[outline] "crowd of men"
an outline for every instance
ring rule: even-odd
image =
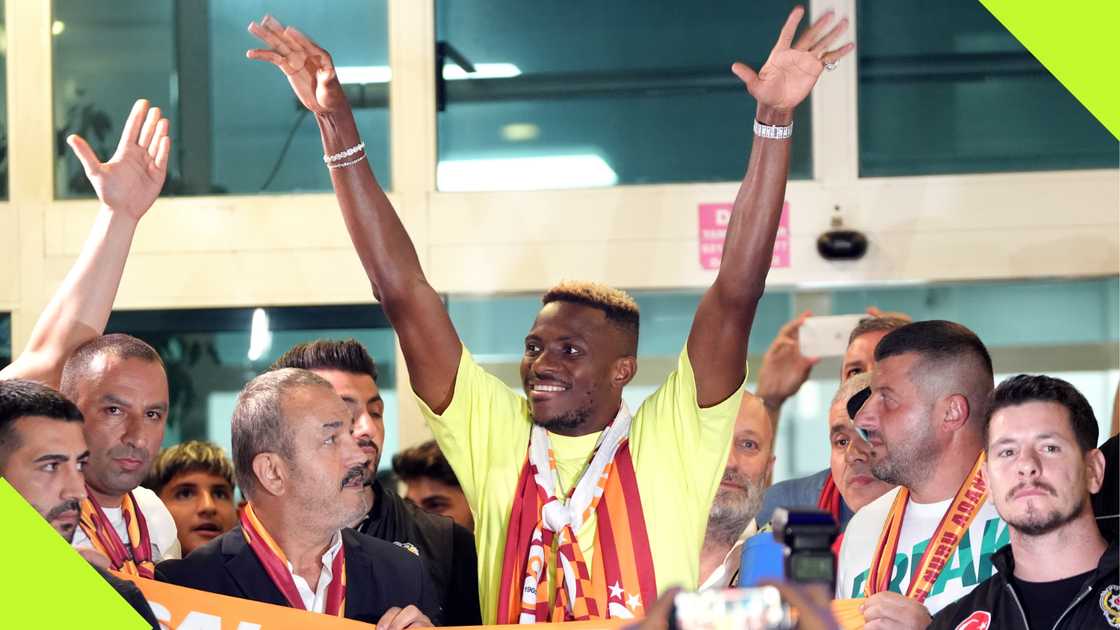
[[[128,117],[116,153],[103,164],[80,137],[69,139],[103,205],[79,258],[40,317],[23,352],[0,375],[0,474],[156,628],[144,597],[121,574],[262,602],[375,623],[382,628],[649,618],[661,623],[671,587],[719,589],[745,584],[744,550],[772,535],[766,526],[777,508],[817,508],[832,514],[842,534],[836,541],[836,600],[855,600],[868,628],[1120,628],[1116,535],[1116,435],[1099,449],[1098,422],[1084,397],[1065,380],[1023,374],[995,386],[991,356],[978,336],[958,322],[920,321],[872,309],[851,334],[835,396],[826,410],[830,466],[810,476],[770,485],[781,406],[806,382],[817,359],[801,354],[797,333],[808,312],[783,327],[762,362],[755,394],[745,393],[747,342],[771,258],[788,172],[793,110],[852,45],[830,48],[848,24],[827,13],[794,39],[803,10],[793,12],[759,73],[739,63],[732,67],[758,105],[748,168],[734,205],[720,270],[702,299],[675,368],[659,389],[632,412],[621,397],[637,368],[639,307],[625,292],[593,283],[565,282],[550,289],[524,343],[522,396],[485,371],[464,347],[436,291],[428,284],[408,235],[374,176],[329,55],[302,33],[267,16],[249,29],[268,46],[247,55],[279,67],[321,129],[325,157],[347,229],[374,291],[398,336],[415,399],[436,439],[391,458],[407,496],[376,478],[386,434],[376,364],[356,341],[319,340],[294,346],[241,389],[231,421],[232,459],[211,443],[187,442],[160,451],[171,400],[163,360],[148,343],[126,334],[103,334],[136,226],[157,198],[166,174],[171,139],[160,109],[139,100]],[[806,602],[801,622],[833,623],[803,592],[782,588],[792,602]]]

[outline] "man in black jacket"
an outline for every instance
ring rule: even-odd
[[[83,417],[76,405],[54,390],[30,380],[0,380],[0,474],[68,543],[72,539],[80,518],[80,501],[86,497],[85,482],[82,469],[89,456],[83,430]],[[160,627],[149,605],[137,586],[131,582],[118,578],[94,564],[94,568],[153,629]]]
[[[368,460],[350,433],[351,413],[327,381],[303,369],[281,369],[260,375],[248,383],[238,397],[232,420],[232,447],[237,483],[249,501],[240,516],[240,526],[204,545],[182,560],[169,560],[157,566],[157,579],[181,586],[364,621],[395,630],[432,624],[441,617],[421,560],[398,546],[344,529],[370,508],[365,486],[369,477]]]
[[[373,507],[350,525],[361,533],[393,543],[419,555],[428,571],[435,591],[434,598],[440,603],[443,624],[454,626],[481,624],[478,590],[477,557],[472,534],[448,518],[426,512],[372,478],[367,491]],[[370,460],[371,471],[376,471],[383,447],[385,433],[383,415],[384,403],[380,395],[376,365],[364,346],[354,339],[341,340],[319,340],[294,346],[272,364],[271,369],[298,368],[309,370],[328,381],[350,409],[354,421],[352,433],[359,446]]]
[[[993,555],[992,562],[999,572],[935,616],[930,627],[939,630],[1074,630],[1120,628],[1120,592],[1117,545],[1108,546],[1097,527],[1089,497],[1101,488],[1105,460],[1097,448],[1098,427],[1094,414],[1084,397],[1066,381],[1042,376],[1019,375],[1004,382],[995,391],[987,417],[986,446],[988,459],[984,471],[995,506],[1011,530],[1010,543]]]

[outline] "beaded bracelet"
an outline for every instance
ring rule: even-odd
[[[324,162],[329,165],[334,162],[347,158],[365,149],[365,145],[363,141],[357,145],[349,148],[341,152],[331,155],[324,155],[323,158]]]

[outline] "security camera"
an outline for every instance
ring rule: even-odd
[[[840,207],[836,205],[835,209],[837,213],[832,217],[830,230],[822,234],[817,241],[817,249],[821,256],[827,260],[855,260],[861,258],[866,254],[868,247],[868,239],[863,233],[855,230],[844,229],[842,218],[839,214]]]

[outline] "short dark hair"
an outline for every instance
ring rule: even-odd
[[[21,445],[14,429],[15,422],[21,418],[35,416],[48,418],[66,422],[83,422],[83,415],[76,405],[54,389],[33,381],[21,379],[0,380],[0,470],[5,466],[8,455]]]
[[[72,353],[65,363],[62,374],[60,391],[72,398],[76,397],[79,383],[87,376],[90,364],[99,356],[107,354],[123,359],[134,358],[164,366],[163,360],[152,346],[142,340],[126,334],[116,333],[100,336],[82,345]]]
[[[603,312],[609,321],[629,336],[627,347],[632,354],[637,352],[640,329],[640,310],[636,301],[627,292],[598,283],[586,282],[564,281],[550,288],[542,297],[542,303],[546,305],[558,301],[573,303],[595,308]]]
[[[181,474],[202,471],[224,478],[233,488],[234,484],[233,464],[223,449],[213,443],[195,440],[182,443],[163,449],[154,461],[148,477],[142,485],[159,494],[172,479]]]
[[[252,467],[253,460],[259,453],[274,452],[289,460],[294,457],[294,442],[291,430],[284,421],[282,408],[284,396],[289,390],[300,387],[324,387],[333,392],[331,384],[311,371],[295,368],[282,368],[259,375],[244,386],[237,399],[232,418],[232,445],[235,477],[243,495],[249,498],[251,493],[257,486]]]
[[[449,463],[437,444],[433,439],[412,448],[399,452],[392,457],[392,467],[395,474],[402,480],[406,482],[419,478],[429,478],[452,487],[461,487],[459,482]]]
[[[378,380],[378,371],[374,361],[364,346],[354,338],[342,340],[319,340],[297,344],[291,348],[275,361],[269,369],[274,370],[285,368],[298,368],[308,370],[335,370],[354,374],[369,375],[376,384]]]
[[[880,332],[884,332],[888,333],[911,323],[911,320],[896,316],[869,316],[861,319],[850,334],[848,342],[849,347],[857,338],[867,334]]]
[[[983,418],[994,386],[993,365],[987,348],[975,333],[961,324],[943,320],[929,320],[910,323],[888,333],[878,344],[875,351],[875,359],[877,363],[894,356],[913,353],[920,357],[921,367],[911,370],[914,377],[940,375],[949,365],[970,366],[970,373],[952,372],[958,379],[957,385],[967,390],[970,413],[970,417]]]
[[[1006,379],[994,390],[984,426],[985,446],[988,441],[991,419],[1001,409],[1033,402],[1051,402],[1062,406],[1068,411],[1071,428],[1083,453],[1096,448],[1099,437],[1099,427],[1092,408],[1084,396],[1072,385],[1064,380],[1043,375],[1033,375],[1022,374]]]

